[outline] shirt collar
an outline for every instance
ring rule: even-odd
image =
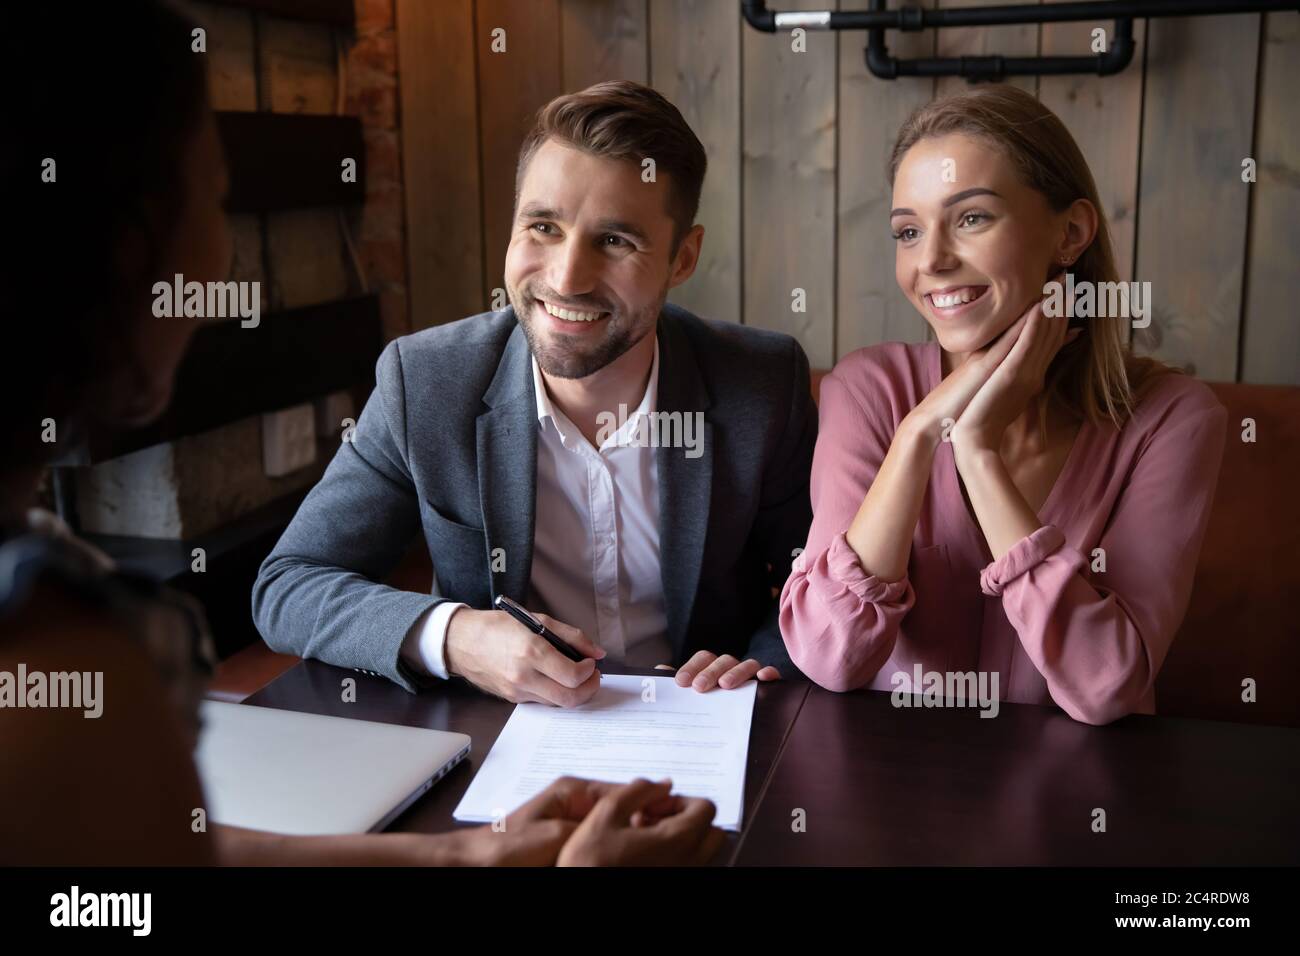
[[[559,409],[555,408],[546,389],[540,367],[534,354],[531,359],[535,400],[539,425],[544,426],[547,419],[551,419],[563,436],[565,431],[560,422],[572,427],[566,416]],[[658,340],[656,336],[652,361],[646,390],[637,408],[628,414],[627,425],[634,426],[636,421],[642,416],[657,410],[658,380],[660,353]]]

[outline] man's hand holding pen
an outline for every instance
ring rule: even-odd
[[[596,662],[605,656],[605,651],[593,643],[578,629],[541,614],[533,615],[545,628],[584,657],[581,661],[571,661],[532,629],[502,610],[485,611],[461,607],[452,616],[448,625],[446,641],[446,659],[449,672],[462,677],[483,690],[512,702],[538,702],[564,707],[577,706],[590,700],[600,687],[600,676]]]

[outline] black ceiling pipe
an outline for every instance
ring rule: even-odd
[[[865,55],[868,70],[878,78],[893,79],[902,76],[960,76],[972,82],[997,80],[1014,75],[1116,74],[1126,68],[1136,52],[1132,32],[1132,17],[1188,16],[1300,9],[1298,0],[1099,0],[1043,5],[998,6],[931,10],[913,7],[888,10],[885,0],[872,0],[867,11],[771,11],[763,0],[742,0],[742,15],[753,28],[766,32],[796,28],[837,30],[866,29],[869,35]],[[941,58],[900,59],[890,56],[883,31],[890,28],[910,32],[931,28],[1097,20],[1115,18],[1114,35],[1108,49],[1099,55],[1007,57],[997,55]]]
[[[766,9],[764,0],[742,0],[742,14],[751,27],[762,32],[775,32],[775,15]]]
[[[848,30],[881,28],[914,31],[931,28],[981,26],[1186,16],[1300,10],[1298,0],[1087,0],[1056,4],[927,9],[923,8],[871,9],[864,11],[769,11],[765,0],[742,0],[742,12],[746,21],[756,29],[767,32],[799,26],[812,29]]]
[[[869,30],[865,54],[868,70],[878,78],[895,79],[901,76],[960,76],[971,82],[996,82],[1011,75],[1065,75],[1080,74],[1113,75],[1125,69],[1132,59],[1135,49],[1131,19],[1120,19],[1115,22],[1114,36],[1107,50],[1101,54],[1077,56],[1041,56],[1029,57],[973,56],[950,58],[933,58],[899,59],[890,55],[885,41],[883,28]],[[871,0],[872,6],[882,5],[886,0]]]

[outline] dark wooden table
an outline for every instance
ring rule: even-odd
[[[753,722],[746,774],[744,828],[729,837],[716,862],[751,865],[1257,865],[1300,863],[1300,730],[1136,715],[1103,728],[1079,724],[1054,708],[1002,703],[997,718],[980,718],[978,709],[895,709],[887,693],[834,694],[800,681],[760,685]],[[439,833],[454,828],[453,811],[513,709],[458,682],[415,696],[384,680],[310,661],[297,665],[246,701],[250,704],[463,732],[473,739],[471,756],[395,822],[392,830]],[[357,680],[356,703],[343,703],[340,682],[349,676]],[[1094,810],[1105,810],[1105,833],[1093,832]]]
[[[751,821],[735,861],[741,865],[1093,865],[1142,866],[1297,864],[1300,860],[1300,729],[1134,715],[1101,728],[1078,723],[1055,708],[1002,703],[996,718],[980,718],[978,709],[893,707],[889,693],[865,692],[837,695],[815,687],[808,694],[755,819]],[[791,823],[796,809],[806,813],[806,832],[795,832]],[[1105,810],[1105,833],[1093,831],[1094,810]]]
[[[451,816],[515,706],[482,693],[456,679],[435,690],[413,696],[385,679],[312,661],[302,661],[244,702],[253,705],[460,732],[471,736],[471,755],[389,826],[391,831],[437,833],[461,826]],[[743,827],[754,818],[762,794],[810,685],[802,682],[778,682],[759,685],[753,718],[746,770]],[[719,864],[733,863],[744,829],[738,834],[729,834],[715,861]],[[662,671],[602,666],[602,673],[664,676]],[[342,679],[352,677],[357,681],[355,703],[342,701]]]

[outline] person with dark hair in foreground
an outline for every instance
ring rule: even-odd
[[[3,401],[4,457],[0,475],[0,672],[102,672],[107,703],[94,720],[71,708],[0,708],[0,861],[11,864],[682,864],[708,861],[721,842],[710,802],[671,795],[669,782],[614,785],[564,777],[507,818],[504,829],[481,827],[437,835],[403,834],[290,837],[214,825],[206,832],[191,827],[203,797],[191,755],[198,731],[197,706],[213,655],[201,611],[180,594],[115,570],[106,557],[75,538],[50,514],[33,509],[44,469],[91,422],[136,426],[160,415],[171,397],[173,376],[198,320],[153,316],[151,284],[176,273],[202,281],[224,279],[230,265],[230,239],[222,206],[226,174],[201,59],[190,54],[191,24],[164,4],[150,1],[95,6],[81,14],[73,30],[61,30],[56,62],[46,62],[28,121],[18,119],[0,157],[6,182],[39,182],[43,156],[57,159],[57,180],[19,191],[16,230],[26,241],[4,282],[8,296]],[[16,35],[55,35],[55,16],[40,12],[40,27]],[[5,57],[5,70],[22,67]]]

